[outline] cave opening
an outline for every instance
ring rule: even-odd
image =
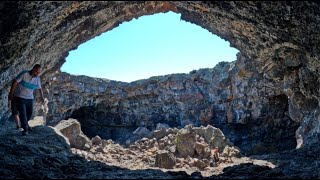
[[[220,62],[224,61],[228,62],[235,61],[238,50],[230,46],[230,43],[213,34],[207,30],[199,26],[183,20],[181,20],[181,14],[170,11],[166,13],[159,13],[147,16],[142,16],[129,22],[124,22],[117,27],[94,38],[80,45],[77,49],[70,51],[65,63],[61,66],[61,71],[76,75],[83,75],[130,83],[142,79],[147,79],[153,76],[159,76],[176,73],[186,73],[203,68],[212,68]]]
[[[155,171],[133,171],[121,168],[114,168],[104,163],[110,160],[130,159],[123,151],[102,151],[108,141],[102,141],[100,148],[88,140],[83,150],[70,148],[83,157],[81,161],[75,156],[66,156],[65,152],[71,152],[66,139],[61,141],[51,136],[59,132],[48,133],[49,128],[39,126],[28,138],[17,138],[10,128],[13,122],[8,118],[11,110],[7,106],[8,89],[16,71],[23,70],[39,62],[43,66],[43,82],[49,108],[47,119],[57,122],[69,117],[86,118],[91,121],[89,126],[83,123],[83,127],[88,128],[92,125],[97,126],[96,130],[90,130],[93,136],[105,126],[110,126],[106,133],[112,139],[120,139],[116,132],[126,134],[123,128],[130,126],[141,130],[154,129],[156,124],[181,127],[191,123],[198,127],[202,125],[210,124],[221,129],[225,134],[245,155],[258,154],[257,156],[244,157],[246,163],[225,164],[217,168],[224,173],[211,176],[216,178],[233,177],[249,178],[254,177],[319,177],[318,146],[319,142],[319,46],[317,26],[319,22],[319,4],[312,2],[299,2],[277,1],[273,2],[217,1],[117,1],[31,2],[13,2],[5,1],[0,8],[2,24],[1,49],[0,98],[2,103],[0,116],[1,124],[0,132],[4,137],[2,148],[7,157],[3,159],[3,168],[6,177],[42,177],[45,173],[53,177],[85,177],[89,178],[106,177],[173,177],[186,177],[186,174]],[[228,41],[242,52],[237,54],[237,60],[232,63],[219,63],[217,68],[209,69],[211,75],[204,69],[192,71],[184,77],[176,75],[165,75],[131,83],[124,83],[80,76],[75,76],[58,71],[70,52],[83,43],[115,28],[121,23],[140,17],[169,10],[181,13],[181,19],[194,23]],[[217,169],[199,158],[208,157],[205,151],[200,150],[203,141],[197,141],[197,154],[190,151],[192,159],[179,159],[174,168],[188,167],[188,171],[197,168],[197,172],[188,177],[201,178],[199,171],[204,167],[215,173]],[[147,141],[139,143],[134,149],[146,155],[150,152],[150,146],[143,146]],[[154,156],[147,159],[136,156],[140,160],[149,160],[148,168],[159,164]],[[30,158],[41,162],[36,171],[30,170]],[[42,115],[41,104],[35,100],[35,115]],[[191,146],[180,146],[180,150],[188,155]],[[99,156],[95,156],[101,153],[106,157],[98,167]],[[59,171],[70,165],[79,168],[65,171]],[[181,137],[197,138],[186,131]],[[26,143],[31,153],[24,153],[18,149],[25,149]],[[12,162],[16,162],[22,169],[12,168]],[[40,141],[28,141],[36,136],[41,137]],[[173,140],[169,138],[160,141],[165,143]],[[115,145],[107,144],[114,150]],[[108,124],[102,121],[108,118]],[[159,152],[152,149],[154,155]],[[170,155],[161,151],[161,155]],[[45,164],[54,164],[50,168]],[[265,159],[270,162],[260,162]],[[252,161],[256,157],[260,160]],[[132,167],[139,165],[135,163]]]
[[[229,42],[194,24],[181,20],[180,14],[169,11],[170,12],[156,14],[149,16],[143,16],[136,20],[123,24],[111,31],[103,34],[79,46],[77,50],[71,51],[65,62],[61,68],[61,72],[66,72],[72,75],[82,75],[101,78],[110,79],[110,77],[105,75],[107,70],[115,69],[118,74],[129,71],[123,68],[136,69],[136,74],[148,74],[140,77],[144,79],[149,78],[147,88],[152,88],[162,81],[166,81],[172,79],[177,79],[183,81],[188,81],[190,75],[193,79],[192,82],[183,82],[184,86],[180,91],[189,96],[187,92],[188,88],[204,82],[208,77],[213,76],[214,66],[222,69],[233,64],[236,59],[236,55],[240,51],[231,47]],[[197,126],[209,124],[209,122],[203,123],[199,122],[198,114],[192,114],[193,108],[189,108],[188,112],[182,112],[176,108],[178,102],[174,102],[175,106],[169,108],[173,112],[169,113],[164,110],[169,104],[161,99],[152,98],[152,104],[157,104],[159,108],[150,113],[142,110],[142,115],[138,115],[131,110],[130,107],[115,107],[111,105],[102,103],[91,106],[83,106],[76,110],[69,110],[66,117],[74,118],[80,121],[83,132],[89,137],[99,136],[106,139],[111,139],[121,144],[125,145],[143,137],[139,136],[132,137],[132,133],[138,128],[142,126],[151,131],[156,129],[158,123],[163,123],[171,127],[183,127],[189,124],[193,124]],[[140,79],[125,79],[122,75],[118,80],[115,74],[113,80],[124,82],[137,81],[138,83]],[[136,56],[130,55],[128,57],[111,55],[108,59],[108,53],[115,52],[116,55],[130,53]],[[137,108],[130,98],[128,102],[133,110]],[[137,76],[131,71],[126,74],[129,78]],[[157,72],[153,74],[148,72],[142,72],[150,69]],[[134,61],[136,64],[126,65],[126,64]],[[145,51],[151,51],[149,56]],[[146,59],[141,63],[139,59]],[[120,62],[117,64],[109,61]],[[137,41],[142,41],[138,45]],[[165,107],[161,107],[163,102]],[[144,117],[143,112],[147,113]],[[165,82],[171,88],[169,83]],[[129,49],[133,49],[134,53]],[[128,58],[125,60],[120,58]]]
[[[164,124],[170,127],[175,127],[182,128],[189,124],[196,126],[211,125],[220,128],[231,141],[242,149],[245,154],[261,154],[286,150],[295,148],[295,141],[294,134],[299,124],[294,122],[287,116],[288,108],[287,96],[283,94],[275,97],[280,102],[283,114],[286,114],[280,117],[274,117],[274,114],[278,113],[277,106],[272,105],[273,100],[268,101],[272,104],[264,105],[260,110],[261,115],[265,113],[269,116],[261,120],[257,120],[260,124],[251,123],[254,118],[250,117],[241,117],[247,112],[233,111],[226,110],[227,108],[231,91],[221,90],[233,85],[228,82],[232,77],[225,78],[219,84],[223,84],[222,89],[214,90],[214,93],[208,93],[211,89],[213,79],[221,74],[226,73],[222,70],[230,69],[236,65],[236,61],[227,62],[226,61],[218,63],[215,67],[193,70],[188,73],[179,73],[155,76],[144,77],[143,80],[124,80],[131,83],[112,88],[119,89],[120,93],[115,93],[118,97],[115,101],[109,100],[89,106],[84,105],[79,108],[68,111],[67,117],[78,119],[81,123],[83,132],[91,138],[97,135],[106,139],[111,139],[120,144],[127,145],[147,135],[147,133],[137,136],[132,135],[135,130],[140,127],[145,127],[150,131],[156,130],[157,124]],[[91,65],[78,64],[84,68],[87,73],[90,65],[94,68],[109,66],[107,65],[99,65],[95,62],[88,61]],[[289,122],[290,126],[287,130],[285,126],[281,126],[269,125],[276,123],[273,121],[280,121],[285,124]],[[100,92],[100,96],[110,97],[115,94],[107,90],[106,92]],[[273,133],[280,127],[282,133],[275,141]],[[248,123],[234,123],[234,118],[243,121],[248,121]],[[234,75],[239,76],[243,74],[243,70],[239,69]],[[170,93],[169,97],[163,97],[162,93]],[[253,108],[252,102],[248,102],[249,109]],[[217,95],[219,99],[212,98],[213,94]],[[148,58],[149,62],[154,62],[152,58]],[[230,118],[227,113],[233,113]],[[90,55],[84,58],[91,59]],[[99,75],[104,73],[96,71]],[[98,75],[90,75],[95,78]],[[101,63],[104,60],[98,59]],[[195,99],[195,103],[190,102]],[[108,79],[108,77],[99,77]],[[177,95],[181,97],[176,98]],[[288,143],[281,143],[284,141]]]

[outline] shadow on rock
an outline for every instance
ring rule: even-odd
[[[54,128],[45,126],[35,126],[30,134],[22,137],[21,132],[13,128],[8,130],[0,135],[0,161],[1,167],[0,174],[0,178],[5,179],[14,179],[18,178],[29,179],[38,179],[48,178],[52,179],[61,178],[67,178],[110,179],[165,179],[190,178],[191,176],[184,172],[164,172],[160,170],[147,169],[145,170],[132,170],[109,165],[99,162],[86,160],[78,155],[72,153],[66,138],[61,135],[61,133]]]

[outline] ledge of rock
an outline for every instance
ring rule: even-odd
[[[43,66],[42,82],[48,102],[49,111],[42,110],[41,104],[36,101],[34,116],[43,116],[49,126],[55,126],[62,120],[73,118],[79,121],[83,133],[90,139],[98,135],[102,139],[111,139],[120,144],[132,143],[157,129],[157,124],[165,124],[170,128],[182,129],[187,125],[191,124],[197,127],[211,125],[221,130],[228,139],[246,155],[259,155],[261,159],[273,161],[277,168],[261,167],[253,163],[226,168],[223,174],[215,177],[235,177],[244,178],[269,177],[318,178],[319,136],[319,112],[320,42],[319,44],[320,4],[312,1],[280,1],[274,2],[224,1],[206,2],[192,1],[100,1],[92,2],[6,1],[0,3],[0,124],[1,145],[0,152],[3,156],[2,178],[31,178],[32,176],[42,178],[87,178],[118,177],[121,173],[108,176],[103,170],[114,169],[96,162],[87,162],[84,158],[70,154],[68,143],[51,128],[44,126],[35,126],[35,131],[42,132],[41,136],[20,137],[12,128],[13,122],[7,103],[11,81],[19,71],[32,68],[37,62]],[[188,74],[178,74],[161,76],[129,83],[66,74],[59,71],[69,53],[83,43],[126,22],[138,17],[169,11],[181,13],[181,19],[200,26],[230,42],[231,46],[239,50],[236,61],[228,63],[223,62],[212,68],[193,71]],[[185,174],[169,172],[165,173],[156,170],[149,172],[157,177],[187,177]],[[133,171],[137,178],[149,177],[147,170],[139,176],[139,171]],[[59,154],[57,158],[50,157],[51,152],[67,153],[66,158]],[[116,168],[127,173],[123,177],[131,176],[132,170]],[[129,138],[133,132],[141,133],[139,138]],[[240,172],[262,172],[255,176]],[[198,168],[206,162],[194,161]],[[55,164],[56,170],[49,169],[48,164]],[[194,173],[188,177],[199,178],[199,173]],[[300,171],[289,164],[296,164]],[[28,159],[30,152],[35,158]],[[91,166],[101,170],[92,170]],[[134,131],[139,128],[145,131]],[[201,142],[197,147],[202,147]]]

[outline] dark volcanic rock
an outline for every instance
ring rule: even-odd
[[[167,173],[160,170],[153,170],[149,169],[139,170],[132,170],[115,166],[108,165],[97,161],[89,161],[82,157],[71,152],[68,140],[56,129],[52,127],[42,126],[37,125],[33,129],[33,131],[26,136],[21,136],[21,133],[12,128],[8,129],[0,134],[0,156],[1,154],[0,162],[1,166],[0,177],[3,179],[48,179],[46,178],[53,179],[103,179],[172,179],[184,177],[186,178],[191,177],[184,172]]]
[[[11,81],[19,71],[30,68],[36,63],[43,65],[42,80],[49,106],[48,122],[54,124],[67,117],[86,117],[78,120],[83,124],[84,132],[91,136],[98,134],[108,137],[112,134],[122,143],[128,136],[118,136],[123,133],[127,135],[140,126],[153,130],[158,123],[165,123],[170,126],[182,127],[187,124],[191,123],[197,126],[210,124],[220,128],[230,140],[248,154],[259,154],[284,151],[291,158],[296,159],[296,167],[305,166],[309,151],[298,155],[302,160],[293,155],[299,151],[287,151],[294,148],[307,149],[311,147],[317,152],[319,141],[319,91],[320,45],[319,41],[320,7],[319,3],[311,1],[255,1],[217,1],[213,2],[183,1],[166,2],[162,1],[144,1],[140,2],[116,1],[51,2],[47,1],[5,1],[0,3],[0,111],[1,133],[6,132],[12,122],[7,104],[7,98]],[[236,48],[240,51],[235,62],[223,63],[212,69],[195,71],[188,74],[171,75],[138,81],[130,84],[92,78],[71,76],[58,72],[70,50],[76,49],[79,45],[116,27],[123,22],[146,15],[168,11],[173,11],[181,14],[182,19],[200,26],[230,42],[231,46]],[[298,169],[279,166],[279,176],[309,178],[319,177],[317,164],[313,163],[310,168],[316,168],[300,175]],[[12,154],[6,151],[8,144],[4,142],[0,149],[7,154],[6,159],[19,152],[12,149]],[[28,161],[26,165],[34,168],[25,173],[30,175],[43,176],[36,173],[37,167]],[[60,171],[45,170],[49,176],[64,178]],[[18,167],[9,163],[2,167],[3,172],[9,176],[10,169]],[[35,115],[42,115],[41,104],[35,103]],[[76,173],[67,177],[83,177]],[[98,127],[106,128],[105,135]],[[18,174],[18,177],[30,177]]]

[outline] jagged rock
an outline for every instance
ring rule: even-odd
[[[171,127],[182,127],[184,119],[196,126],[213,124],[225,132],[225,141],[229,144],[234,143],[247,153],[261,153],[271,149],[279,151],[296,147],[295,132],[299,125],[298,121],[294,122],[289,116],[299,117],[292,113],[296,107],[290,105],[287,96],[276,91],[270,92],[269,102],[257,92],[263,85],[263,80],[259,79],[256,85],[248,81],[255,81],[253,75],[251,79],[243,79],[241,73],[245,73],[243,66],[247,66],[245,60],[241,58],[237,63],[221,63],[212,69],[202,69],[189,74],[178,74],[161,77],[155,82],[151,79],[128,84],[103,81],[98,81],[95,77],[93,79],[69,75],[65,73],[56,73],[57,80],[49,87],[59,90],[62,80],[64,84],[70,84],[70,88],[79,90],[69,94],[69,90],[59,91],[60,95],[55,95],[50,98],[50,109],[58,113],[48,114],[49,119],[58,119],[62,114],[79,120],[86,135],[91,138],[97,135],[106,139],[113,139],[118,143],[128,145],[141,137],[131,135],[137,129],[133,124],[141,128],[143,123],[151,132],[155,129],[158,122],[169,123]],[[97,82],[96,91],[104,86],[109,88],[95,96],[94,88],[87,92],[81,88],[83,84],[93,87],[92,82]],[[167,87],[169,83],[173,86],[183,81],[186,86],[178,91]],[[154,131],[154,137],[161,138],[170,132]],[[230,84],[229,79],[236,73],[240,73],[236,77],[235,84]],[[199,101],[197,93],[202,88],[201,96],[207,97]],[[83,100],[71,102],[77,96],[83,97]],[[135,98],[127,96],[131,91],[135,91]],[[279,139],[275,140],[273,136],[274,131]],[[274,123],[277,119],[282,120],[279,124]],[[208,80],[208,76],[212,76],[215,80]],[[64,103],[57,108],[57,103]],[[280,143],[283,139],[287,144]],[[144,89],[149,89],[147,94]],[[81,101],[86,101],[80,106]],[[150,87],[151,82],[155,85]],[[237,91],[233,93],[230,89]],[[248,139],[253,139],[249,143]],[[249,87],[242,84],[246,83]],[[102,131],[100,126],[104,127]],[[240,83],[239,87],[236,83]]]
[[[201,170],[205,170],[203,169],[208,166],[208,165],[203,162],[202,160],[195,158],[193,162],[192,161],[192,165],[196,167]]]
[[[108,140],[102,139],[101,145],[102,147],[103,148],[109,144],[115,143],[110,139]]]
[[[195,150],[198,156],[202,158],[206,158],[210,157],[211,152],[210,149],[209,145],[205,143],[201,143],[197,142],[195,144]]]
[[[152,132],[152,137],[157,138],[155,139],[160,139],[170,134],[175,134],[179,131],[178,130],[177,128],[171,129],[173,128],[159,128],[161,129],[157,129],[153,131]]]
[[[160,128],[162,129],[157,129],[153,131],[152,136],[153,137],[157,138],[155,139],[160,139],[164,137],[168,134],[168,130],[165,128]]]
[[[42,116],[35,116],[32,121],[31,119],[28,123],[31,127],[33,127],[39,125],[45,125],[46,123],[45,118]]]
[[[140,136],[141,137],[148,137],[151,131],[145,127],[138,127],[134,132],[133,130],[133,134],[136,135]]]
[[[204,138],[205,142],[206,142],[212,147],[217,147],[222,148],[229,144],[231,144],[226,138],[223,132],[218,128],[214,127],[210,125],[205,126],[207,127],[200,126],[202,127],[194,127],[194,131],[202,137]]]
[[[176,136],[175,144],[176,146],[176,150],[178,154],[182,157],[192,156],[191,157],[195,154],[195,143],[196,133],[193,131],[189,129],[182,129],[180,130],[179,130]]]
[[[160,130],[164,128],[164,129],[168,129],[171,127],[167,124],[163,123],[158,123],[156,126],[156,130]]]
[[[172,169],[175,164],[175,160],[171,153],[167,152],[169,151],[162,150],[158,150],[156,155],[155,166],[158,167],[168,169]]]
[[[81,130],[80,123],[75,119],[69,118],[71,119],[59,121],[61,122],[54,127],[57,129],[65,136],[69,139],[71,147],[74,147],[80,149],[90,149],[90,148],[92,144],[90,140],[87,136],[85,136]]]
[[[197,126],[210,124],[222,130],[229,139],[244,152],[248,154],[280,153],[299,148],[286,154],[280,154],[275,160],[281,159],[284,163],[279,165],[275,170],[268,167],[259,169],[255,164],[242,165],[239,172],[262,172],[256,177],[302,178],[319,178],[317,155],[313,155],[319,142],[319,128],[318,115],[320,95],[319,90],[319,41],[318,30],[320,8],[318,3],[311,1],[277,1],[273,2],[247,1],[172,1],[168,2],[160,1],[132,2],[127,1],[65,2],[29,1],[3,1],[0,5],[1,42],[0,51],[0,107],[1,133],[7,133],[12,121],[7,99],[11,82],[18,71],[31,68],[36,62],[43,65],[42,82],[49,109],[47,118],[50,125],[56,125],[62,118],[74,116],[83,117],[81,123],[85,133],[91,138],[98,134],[104,138],[114,134],[117,141],[124,142],[136,127],[144,124],[153,131],[156,122],[168,123],[171,127],[182,127],[190,123]],[[181,19],[200,26],[230,42],[230,46],[238,48],[237,61],[230,63],[220,63],[213,69],[196,70],[186,74],[157,77],[128,84],[124,83],[81,76],[71,76],[58,71],[70,51],[76,49],[80,44],[114,28],[126,21],[143,16],[168,11],[181,12]],[[19,164],[19,168],[12,168],[12,164],[4,160],[2,168],[6,178],[29,178],[33,175],[38,178],[88,178],[103,178],[107,174],[91,171],[81,172],[87,167],[77,166],[81,173],[69,175],[61,171],[64,167],[59,167],[49,173],[46,165],[42,172],[32,170],[30,164]],[[257,173],[234,175],[235,168],[231,168],[218,178],[231,177],[246,178],[256,176]],[[42,116],[41,105],[36,96],[34,116]],[[9,158],[7,149],[18,152],[15,148],[8,147],[8,143],[3,142],[0,150]],[[114,125],[124,128],[112,133]],[[286,164],[297,164],[298,169]],[[314,160],[305,163],[311,156]],[[100,126],[106,127],[98,132]],[[17,173],[10,172],[19,169]]]
[[[240,153],[240,149],[237,147],[233,146],[231,147],[227,145],[228,146],[225,146],[222,153],[221,154],[222,157],[231,157],[229,158],[235,157],[239,158],[241,156]]]
[[[102,143],[102,139],[98,136],[96,136],[92,138],[91,141],[93,145],[98,145]]]

